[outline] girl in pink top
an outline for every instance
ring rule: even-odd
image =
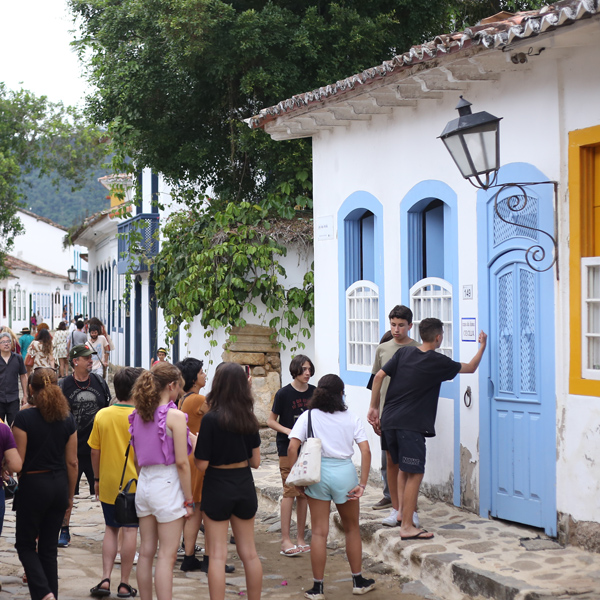
[[[183,529],[184,518],[189,518],[194,512],[188,456],[192,449],[187,426],[187,416],[178,410],[174,402],[181,393],[181,373],[176,367],[168,363],[160,363],[142,374],[135,383],[131,398],[137,409],[130,416],[132,443],[139,468],[139,477],[136,493],[136,509],[139,519],[141,543],[137,568],[137,578],[141,600],[152,600],[152,571],[153,561],[158,545],[158,555],[155,571],[155,587],[157,600],[172,600],[172,573]]]

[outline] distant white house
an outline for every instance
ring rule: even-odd
[[[89,264],[89,315],[101,318],[117,347],[111,354],[111,362],[116,365],[149,367],[156,356],[157,348],[165,345],[166,327],[162,311],[157,305],[152,267],[142,261],[132,265],[131,285],[129,298],[125,299],[126,281],[130,260],[126,237],[120,236],[141,223],[141,231],[146,252],[151,257],[157,256],[160,246],[160,223],[179,207],[171,199],[170,189],[163,178],[145,168],[140,175],[142,202],[132,207],[126,218],[117,217],[116,213],[123,200],[113,194],[110,208],[88,218],[72,237],[73,241],[87,248]],[[222,347],[226,340],[224,331],[216,331],[217,347],[212,350],[197,317],[189,326],[190,338],[182,331],[169,351],[168,361],[176,362],[186,356],[192,356],[205,360],[208,351],[208,358],[217,364],[221,361]],[[287,275],[286,285],[300,285],[313,260],[312,249],[301,251],[292,247],[283,262]],[[125,176],[103,178],[99,181],[109,189],[116,184],[125,192],[125,201],[131,200],[132,181]],[[290,379],[287,367],[292,358],[289,349],[281,352],[282,376],[285,383]],[[305,352],[312,356],[314,350],[312,339],[305,340],[307,348]],[[249,324],[265,325],[254,317],[245,315]],[[163,210],[152,199],[158,197]],[[258,305],[258,315],[263,307]]]
[[[462,375],[443,385],[437,420],[438,435],[429,441],[424,488],[431,494],[480,514],[541,527],[549,534],[597,550],[600,537],[600,427],[600,216],[600,83],[600,14],[597,1],[561,0],[536,12],[496,15],[463,32],[441,35],[384,63],[330,85],[286,99],[249,120],[279,141],[311,136],[313,153],[315,238],[316,368],[321,372],[338,372],[345,381],[349,406],[365,418],[371,393],[365,388],[377,339],[387,328],[387,313],[398,302],[412,307],[417,322],[427,316],[438,316],[445,324],[445,354],[467,363],[476,352],[476,331],[489,331],[489,346],[477,375]],[[501,159],[497,184],[521,183],[522,189],[476,189],[464,180],[438,137],[455,114],[460,94],[472,103],[473,114],[484,110],[501,118]],[[372,431],[369,437],[378,461],[379,440]],[[512,193],[518,210],[511,211],[507,200]],[[556,251],[559,262],[545,272],[537,269],[549,267]],[[547,233],[557,238],[557,251]]]
[[[87,305],[87,272],[84,257],[85,249],[80,246],[63,246],[66,228],[27,210],[19,209],[18,214],[24,228],[24,233],[16,237],[14,247],[6,261],[10,274],[6,280],[0,282],[0,324],[7,325],[15,331],[31,326],[31,316],[36,315],[36,321],[47,323],[51,329],[56,328],[62,319],[71,320],[75,314],[84,313]],[[73,267],[75,275],[74,281],[69,281],[68,272]]]

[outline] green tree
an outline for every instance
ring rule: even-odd
[[[295,206],[312,208],[311,161],[310,141],[273,142],[263,131],[250,130],[243,121],[270,105],[369,68],[475,16],[475,4],[498,6],[512,2],[463,0],[336,0],[230,0],[69,0],[81,29],[77,44],[97,92],[89,99],[88,110],[95,122],[108,128],[121,157],[130,156],[137,168],[149,167],[165,176],[188,209],[166,229],[168,242],[157,259],[157,300],[174,328],[200,313],[203,323],[232,325],[240,320],[235,304],[252,303],[257,264],[251,259],[243,267],[235,262],[257,239],[238,235],[241,226],[267,232],[270,217],[293,218]],[[216,269],[217,279],[206,283],[219,227],[228,235],[228,247],[219,249],[226,268]],[[221,310],[228,268],[242,278],[236,293],[224,302],[232,310]],[[289,318],[281,328],[297,320],[291,313],[311,310],[303,296],[284,309]],[[263,255],[262,272],[281,272],[277,250]],[[191,239],[186,228],[193,222],[204,241]],[[246,222],[239,223],[240,213],[230,207],[243,205]],[[263,297],[281,292],[273,288],[258,294]],[[274,240],[264,240],[271,249],[279,244]],[[310,297],[310,282],[303,291]]]
[[[49,102],[45,96],[37,97],[26,90],[10,91],[0,81],[0,279],[6,278],[8,272],[4,264],[5,255],[12,250],[15,236],[23,232],[17,212],[24,194],[21,192],[24,174],[36,169],[41,174],[55,173],[55,184],[61,178],[68,179],[75,185],[84,184],[86,171],[92,166],[100,163],[105,151],[99,143],[101,134],[97,127],[89,125],[82,114],[73,108]]]

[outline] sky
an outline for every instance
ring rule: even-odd
[[[74,34],[69,32],[75,28],[68,10],[66,0],[0,0],[0,81],[4,82],[8,88],[14,90],[22,88],[28,89],[38,95],[46,95],[52,101],[83,107],[84,99],[88,86],[83,77],[83,69],[76,55],[69,44],[74,38]]]

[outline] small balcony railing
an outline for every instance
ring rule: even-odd
[[[118,225],[118,274],[126,274],[131,267],[133,273],[148,272],[151,268],[151,259],[158,255],[159,245],[158,237],[159,223],[159,213],[141,213]]]

